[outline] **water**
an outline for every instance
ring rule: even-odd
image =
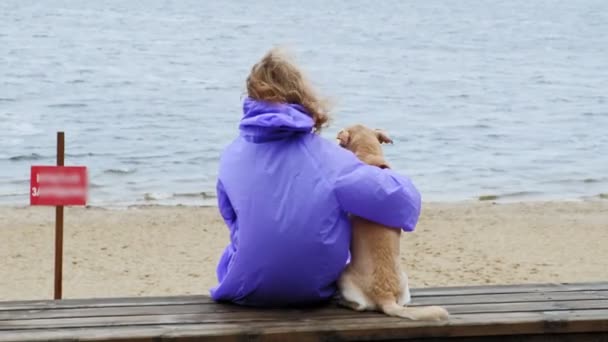
[[[288,46],[321,91],[335,100],[334,125],[323,134],[331,140],[340,127],[357,122],[387,129],[396,142],[385,149],[394,168],[412,177],[426,200],[463,200],[489,194],[514,199],[599,197],[608,187],[608,1],[590,0],[571,2],[514,0],[506,2],[492,1],[314,1],[286,3],[275,0],[250,2],[230,1],[44,1],[3,0],[0,4],[0,204],[27,205],[30,164],[54,164],[56,131],[66,131],[66,165],[88,165],[91,180],[90,205],[167,204],[212,204],[219,152],[236,135],[245,78],[251,65],[274,43]]]

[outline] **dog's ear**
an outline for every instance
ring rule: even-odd
[[[380,143],[388,143],[393,144],[393,140],[384,132],[378,129],[376,129],[376,135]]]
[[[340,131],[337,136],[337,141],[338,141],[340,146],[344,147],[348,145],[350,139],[350,135],[348,131],[344,129]]]

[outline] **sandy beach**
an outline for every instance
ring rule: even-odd
[[[425,203],[417,231],[402,236],[402,260],[413,287],[456,285],[596,281],[608,279],[608,201],[505,203],[497,204],[489,202]],[[214,207],[135,207],[122,209],[82,208],[65,208],[64,282],[64,298],[198,294],[208,294],[208,288],[215,284],[215,265],[228,239],[227,230]],[[54,207],[0,207],[0,300],[50,299],[53,292]]]

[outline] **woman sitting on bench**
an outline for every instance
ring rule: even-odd
[[[213,300],[256,306],[278,306],[312,304],[330,299],[336,291],[336,282],[349,259],[350,228],[349,213],[387,225],[410,231],[414,229],[419,217],[421,201],[419,193],[409,179],[389,169],[382,169],[364,164],[350,152],[319,136],[320,129],[328,122],[328,111],[312,90],[296,67],[276,51],[272,50],[254,65],[247,79],[247,97],[244,101],[239,136],[226,148],[221,157],[217,187],[219,210],[230,231],[230,243],[225,249],[217,267],[218,285],[210,290]]]

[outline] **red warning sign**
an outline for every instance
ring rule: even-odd
[[[86,167],[82,166],[31,166],[30,195],[30,205],[66,206],[71,205],[86,205],[88,184]]]

